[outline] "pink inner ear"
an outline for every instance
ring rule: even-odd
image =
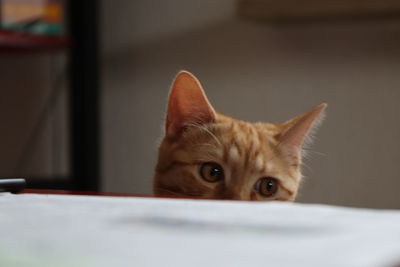
[[[208,100],[199,82],[191,73],[184,71],[179,72],[174,81],[169,95],[167,116],[166,123],[166,129],[168,136],[176,136],[181,133],[184,128],[191,124],[203,124],[215,121],[215,112]]]

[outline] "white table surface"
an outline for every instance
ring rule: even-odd
[[[169,199],[81,196],[28,194],[14,195],[0,192],[0,267],[38,266],[42,267],[53,266],[95,267],[110,266],[207,266],[261,266],[400,266],[400,211],[388,210],[375,210],[348,208],[323,205],[314,205],[272,202],[246,202]]]

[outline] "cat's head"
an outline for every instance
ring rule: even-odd
[[[293,201],[296,196],[301,179],[302,147],[309,137],[310,133],[320,121],[327,104],[321,103],[310,110],[286,122],[277,124],[260,122],[252,123],[234,119],[216,112],[208,100],[198,80],[190,72],[180,71],[174,80],[169,96],[164,137],[160,146],[154,182],[154,193],[158,195],[183,196],[218,199],[255,200],[270,200]]]

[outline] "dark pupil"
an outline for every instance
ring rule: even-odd
[[[210,173],[209,173],[211,177],[218,177],[220,173],[220,170],[218,168],[214,167],[210,169]]]
[[[268,192],[272,190],[274,185],[272,181],[270,180],[269,180],[266,185],[266,189]]]

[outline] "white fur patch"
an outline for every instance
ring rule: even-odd
[[[263,171],[264,165],[264,157],[261,154],[257,155],[257,156],[255,160],[255,167],[256,169],[261,171],[262,169]]]
[[[239,161],[240,158],[238,148],[234,145],[232,145],[229,150],[229,160],[232,162]]]
[[[274,169],[273,163],[271,162],[267,162],[266,166],[267,168],[267,172],[272,172]]]

